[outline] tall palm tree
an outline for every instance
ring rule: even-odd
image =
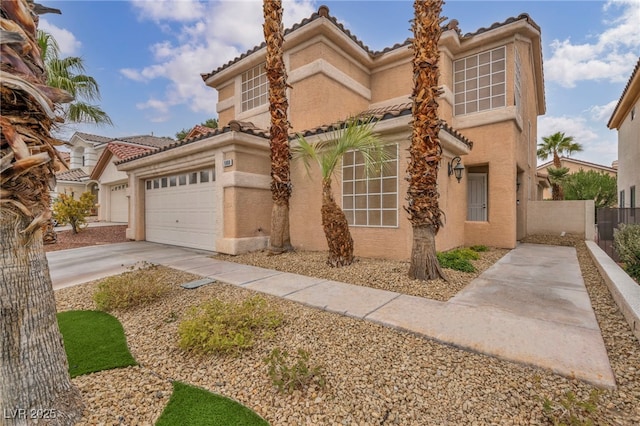
[[[270,250],[275,253],[292,250],[290,238],[289,215],[289,201],[292,189],[290,178],[290,150],[288,133],[289,129],[289,124],[287,116],[288,102],[286,93],[287,87],[287,78],[283,55],[284,30],[282,21],[283,11],[281,0],[264,0],[263,4],[264,20],[264,33],[267,51],[266,58],[266,70],[269,86],[269,98],[271,122],[270,134],[271,168],[271,188],[273,204],[272,211],[270,237]]]
[[[583,147],[580,143],[574,142],[574,137],[570,136],[565,136],[565,132],[557,132],[549,136],[542,137],[543,142],[538,144],[537,157],[543,161],[552,155],[554,167],[548,169],[552,186],[552,196],[553,200],[564,200],[564,195],[562,187],[562,182],[568,173],[568,169],[562,167],[560,156],[569,156],[574,153],[582,151]]]
[[[445,19],[440,17],[443,0],[415,0],[414,5],[415,16],[412,27],[414,32],[413,45],[413,70],[414,80],[412,113],[413,117],[409,162],[407,168],[409,186],[408,191],[408,206],[406,207],[413,230],[413,241],[409,276],[414,279],[428,280],[445,277],[436,256],[435,237],[442,224],[442,213],[439,207],[437,184],[438,172],[442,149],[438,134],[440,127],[437,98],[442,92],[439,85],[439,56],[438,43],[441,33],[441,22]]]
[[[372,131],[376,123],[371,118],[363,119],[351,118],[336,130],[335,138],[310,143],[302,136],[298,137],[299,145],[292,149],[294,159],[301,159],[304,163],[308,173],[310,172],[310,161],[317,163],[320,169],[322,180],[322,205],[321,209],[322,223],[329,249],[328,264],[333,267],[339,267],[352,264],[354,258],[354,246],[345,214],[334,200],[332,188],[332,176],[337,173],[337,168],[341,161],[344,154],[351,151],[355,151],[362,155],[367,173],[371,173],[377,168],[381,167],[389,155],[384,149],[380,137]]]
[[[0,72],[0,99],[2,106],[0,114],[0,183],[0,310],[0,410],[3,414],[2,425],[20,425],[28,423],[31,414],[44,413],[55,415],[55,422],[40,421],[62,425],[73,424],[82,416],[83,406],[80,393],[70,380],[67,361],[56,319],[55,299],[42,240],[41,225],[50,218],[49,186],[53,180],[54,139],[50,135],[51,124],[56,120],[55,102],[71,98],[63,91],[46,86],[46,77],[36,39],[36,25],[34,10],[43,10],[30,0],[3,0],[0,4],[0,12],[3,18],[2,65]]]
[[[60,50],[56,40],[48,33],[38,29],[37,38],[41,53],[41,57],[45,65],[47,74],[47,85],[64,90],[73,96],[74,100],[63,107],[66,122],[89,123],[99,125],[104,124],[113,125],[110,117],[99,106],[88,103],[100,99],[99,85],[94,78],[85,74],[83,59],[79,57],[72,57],[60,58]]]

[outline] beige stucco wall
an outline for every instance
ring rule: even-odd
[[[369,105],[369,101],[353,91],[347,86],[323,74],[316,74],[298,82],[291,91],[290,106],[290,121],[294,131],[301,131],[322,125],[338,122],[367,109]]]
[[[408,125],[382,136],[387,143],[397,143],[399,148],[398,183],[398,227],[374,227],[352,226],[350,230],[354,243],[355,256],[366,257],[402,259],[408,259],[411,253],[412,243],[412,228],[407,215],[403,208],[409,183],[404,178],[408,158],[409,136]],[[328,249],[321,222],[321,180],[318,166],[313,164],[308,175],[302,163],[297,162],[292,165],[292,183],[294,189],[290,204],[290,220],[292,244],[299,250],[323,251]],[[442,251],[464,245],[464,221],[466,217],[466,189],[465,178],[459,184],[454,177],[447,176],[447,164],[453,155],[445,153],[439,172],[438,183],[440,194],[439,204],[442,210],[446,211],[445,222],[436,238],[436,249]],[[342,205],[341,179],[338,177],[333,179],[333,194],[338,205]]]
[[[618,158],[619,162],[618,183],[618,193],[623,190],[625,191],[625,207],[630,207],[630,190],[631,186],[635,186],[636,196],[636,207],[640,207],[640,168],[638,164],[640,160],[640,92],[635,93],[637,98],[634,104],[635,112],[635,117],[632,121],[630,112],[625,118],[618,130]]]
[[[403,96],[410,96],[413,86],[412,78],[406,78],[412,74],[412,67],[411,62],[405,59],[404,61],[396,63],[375,71],[371,77],[371,103],[378,103]]]
[[[527,229],[528,235],[543,235],[547,234],[556,235],[563,233],[582,235],[589,240],[593,240],[595,236],[595,208],[593,200],[577,200],[573,201],[533,201],[529,203],[528,211]]]
[[[256,188],[230,187],[224,187],[224,238],[233,238],[261,237],[269,235],[270,231],[271,209],[272,203],[270,190],[266,188],[262,189]]]

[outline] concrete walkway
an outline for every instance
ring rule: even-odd
[[[375,322],[407,331],[454,346],[524,364],[540,367],[570,378],[576,378],[604,388],[615,388],[615,380],[596,318],[582,278],[574,248],[531,244],[521,244],[501,259],[448,302],[441,302],[387,291],[211,259],[213,253],[145,242],[130,242],[47,253],[54,288],[60,288],[119,273],[140,261],[152,262],[340,314]]]

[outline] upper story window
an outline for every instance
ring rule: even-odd
[[[242,101],[241,108],[243,112],[267,103],[268,99],[268,83],[265,68],[265,64],[263,63],[247,71],[242,74]]]
[[[454,93],[455,99],[454,104],[455,114],[460,115],[499,108],[506,107],[506,47],[502,46],[498,48],[461,59],[454,62]]]
[[[384,147],[388,152],[388,158],[380,169],[368,172],[365,166],[364,158],[361,153],[353,151],[344,154],[342,168],[342,207],[350,226],[383,227],[398,227],[398,144],[391,144]]]

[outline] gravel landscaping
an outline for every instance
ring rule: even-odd
[[[72,379],[84,395],[86,409],[82,425],[109,424],[150,425],[159,417],[171,394],[170,380],[179,380],[235,399],[254,410],[273,425],[416,425],[553,424],[543,410],[544,398],[551,400],[558,418],[563,413],[558,403],[571,391],[579,401],[587,401],[595,387],[545,371],[453,348],[383,326],[319,310],[265,295],[271,306],[284,314],[285,322],[271,337],[256,341],[254,348],[239,355],[195,356],[178,348],[177,326],[189,308],[213,297],[226,301],[240,301],[256,293],[220,282],[189,291],[179,288],[180,283],[200,278],[183,272],[172,271],[169,280],[175,287],[168,296],[150,306],[112,313],[122,322],[131,351],[140,366],[97,373]],[[588,415],[595,424],[631,425],[640,424],[640,346],[609,294],[589,256],[583,242],[578,239],[541,237],[528,242],[576,245],[583,274],[603,335],[618,385],[617,390],[600,390],[596,411]],[[325,253],[295,253],[276,256],[254,253],[224,259],[412,294],[446,301],[473,279],[474,275],[449,272],[449,282],[419,283],[404,278],[407,263],[362,259],[352,267],[334,270],[324,265]],[[310,363],[325,365],[327,385],[325,389],[314,388],[281,395],[270,381],[264,359],[275,346],[294,354],[300,347],[310,353]],[[95,309],[91,296],[99,283],[93,282],[56,291],[58,310]],[[484,270],[507,251],[491,250],[474,264]],[[581,412],[574,403],[571,412]]]

